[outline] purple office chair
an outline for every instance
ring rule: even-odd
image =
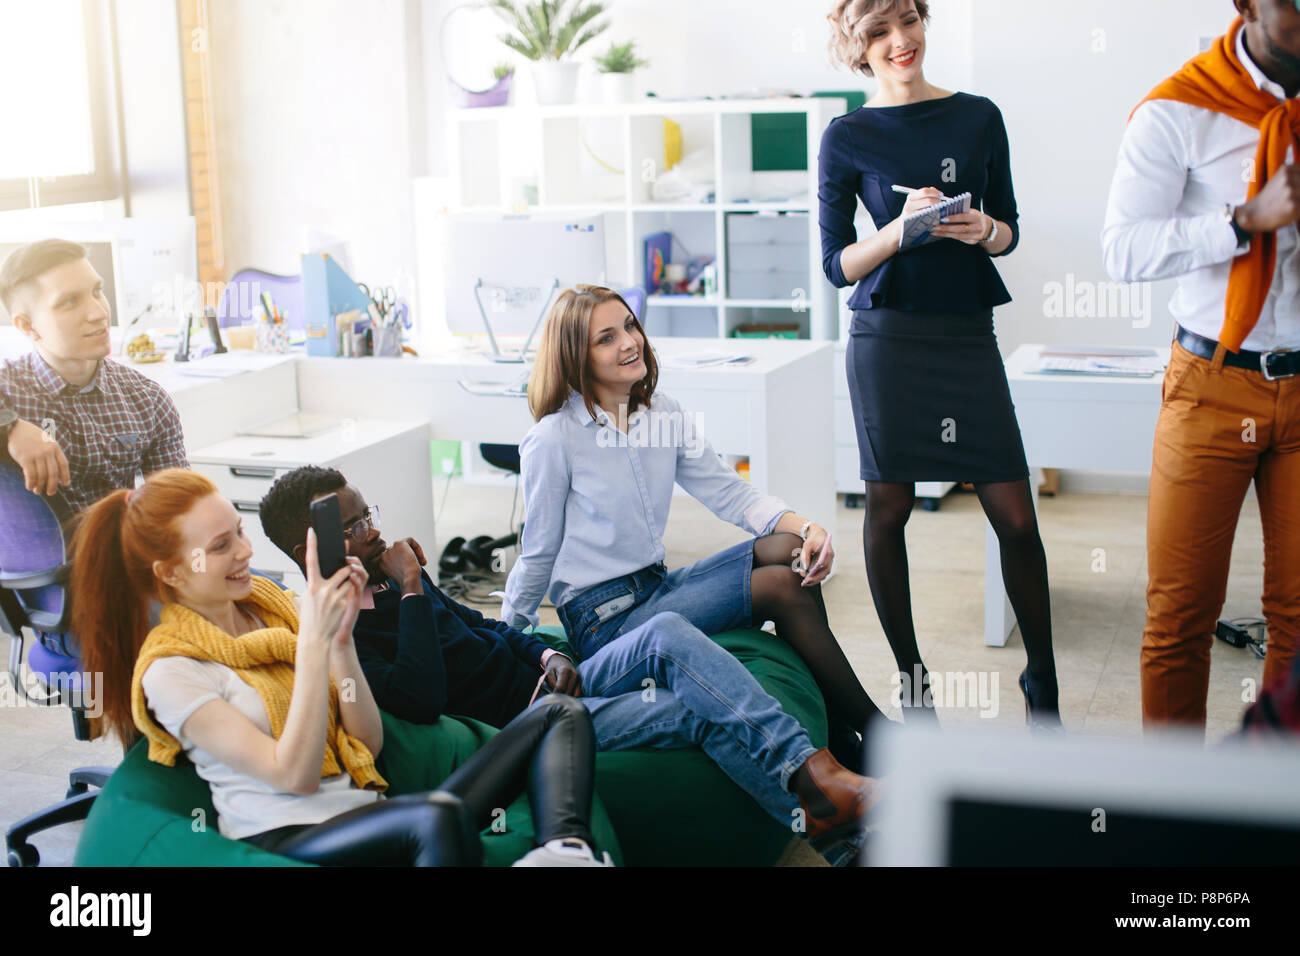
[[[227,284],[217,308],[218,323],[222,328],[247,324],[263,313],[259,294],[268,292],[279,312],[287,315],[287,324],[291,330],[304,330],[306,326],[304,314],[302,281],[300,275],[286,276],[255,269],[242,269],[235,273]]]
[[[64,527],[73,514],[61,494],[49,497],[26,491],[21,469],[0,451],[0,628],[11,635],[7,672],[14,689],[31,703],[55,706],[66,703],[71,707],[76,740],[90,740],[89,719],[82,693],[82,668],[75,642],[68,632],[69,604],[65,585],[69,574]],[[26,840],[30,835],[61,824],[85,819],[99,791],[89,787],[102,788],[114,769],[107,767],[82,767],[71,772],[65,800],[15,823],[7,830],[5,839],[9,866],[38,866],[39,852]],[[37,680],[45,696],[33,696],[20,676],[26,627],[37,636],[28,654],[27,669]]]
[[[644,288],[638,286],[619,290],[621,295],[636,317],[644,326],[644,312],[646,301],[646,293]]]

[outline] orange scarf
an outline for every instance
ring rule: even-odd
[[[1248,185],[1247,200],[1254,199],[1266,181],[1285,164],[1288,148],[1296,144],[1300,128],[1300,99],[1277,100],[1273,95],[1259,88],[1236,54],[1236,38],[1244,23],[1239,16],[1224,36],[1215,41],[1210,49],[1185,63],[1181,70],[1158,85],[1140,104],[1157,99],[1178,101],[1226,115],[1261,130],[1254,166],[1255,174]],[[1246,253],[1235,258],[1231,267],[1225,307],[1225,320],[1218,340],[1230,351],[1236,352],[1257,322],[1270,289],[1276,262],[1276,237],[1273,232],[1259,233]]]

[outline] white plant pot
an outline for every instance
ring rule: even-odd
[[[635,94],[635,81],[633,73],[601,73],[600,80],[604,104],[621,104],[633,102]]]
[[[539,105],[568,105],[575,103],[578,74],[580,63],[573,61],[537,61],[531,64],[532,75]]]

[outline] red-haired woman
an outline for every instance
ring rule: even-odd
[[[351,634],[367,575],[355,557],[328,579],[319,577],[314,534],[308,534],[307,589],[299,606],[272,582],[250,574],[252,552],[238,513],[209,480],[194,472],[172,469],[155,473],[134,491],[116,491],[88,509],[73,538],[73,621],[88,671],[104,673],[106,725],[127,744],[141,734],[148,739],[150,759],[170,766],[183,751],[210,786],[221,834],[300,860],[333,865],[471,865],[482,861],[478,831],[528,783],[539,847],[522,860],[528,865],[597,865],[589,828],[595,745],[587,712],[573,699],[553,694],[516,718],[435,791],[385,799],[375,759],[384,744],[380,714],[358,661]],[[148,630],[149,601],[162,601],[159,625]]]

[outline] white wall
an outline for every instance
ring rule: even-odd
[[[831,65],[827,52],[829,29],[825,19],[831,0],[755,0],[743,5],[723,0],[614,0],[610,14],[611,28],[580,51],[579,99],[599,102],[598,72],[590,60],[615,43],[635,39],[638,55],[651,62],[636,74],[637,95],[651,92],[666,98],[776,91],[807,93],[819,90],[870,89],[870,80]],[[971,70],[971,0],[933,0],[929,67],[932,81],[955,88],[968,84]],[[429,162],[430,176],[447,175],[446,156],[440,141],[447,101],[438,45],[438,25],[447,12],[471,0],[425,0],[428,96],[431,113]],[[526,65],[516,73],[512,104],[536,102]],[[503,46],[496,45],[490,54],[495,60],[522,60]]]
[[[191,213],[181,61],[181,52],[176,4],[167,0],[136,0],[116,7],[128,196],[130,216],[148,218],[186,217]]]
[[[212,5],[217,134],[220,151],[227,271],[248,264],[293,271],[305,224],[347,236],[362,280],[414,273],[410,180],[413,175],[445,176],[446,83],[438,43],[441,18],[461,0],[227,0]],[[1007,121],[1024,237],[1018,251],[998,264],[1016,300],[996,315],[1004,353],[1025,341],[1165,343],[1171,327],[1166,308],[1171,283],[1155,285],[1147,316],[1049,318],[1045,314],[1045,282],[1104,282],[1099,237],[1116,149],[1130,108],[1156,83],[1196,52],[1199,38],[1221,34],[1233,17],[1231,0],[1092,0],[1083,4],[1032,0],[933,0],[926,74],[935,84],[991,96]],[[669,97],[754,91],[871,88],[871,82],[829,65],[826,52],[828,0],[754,0],[742,6],[723,0],[617,0],[610,30],[582,52],[583,61],[615,42],[634,37],[651,64],[638,75],[638,87]],[[580,96],[596,99],[594,67],[583,68]],[[514,103],[532,102],[531,81],[519,72]],[[496,60],[513,56],[495,45],[488,53]]]
[[[407,6],[400,0],[225,0],[210,5],[214,124],[220,182],[225,273],[250,265],[288,274],[298,272],[305,226],[344,237],[351,246],[354,279],[393,284],[409,296],[414,257],[411,215],[411,109],[406,58]]]
[[[1100,235],[1117,150],[1130,111],[1161,80],[1198,52],[1198,39],[1223,34],[1235,14],[1230,0],[1090,0],[1084,4],[1035,0],[979,0],[973,5],[975,50],[972,90],[997,101],[1007,123],[1023,240],[1015,253],[997,262],[1015,301],[997,311],[998,335],[1005,355],[1021,342],[1168,345],[1174,327],[1166,306],[1175,284],[1170,281],[1150,285],[1150,316],[1045,316],[1044,284],[1055,282],[1109,283],[1101,262]]]

